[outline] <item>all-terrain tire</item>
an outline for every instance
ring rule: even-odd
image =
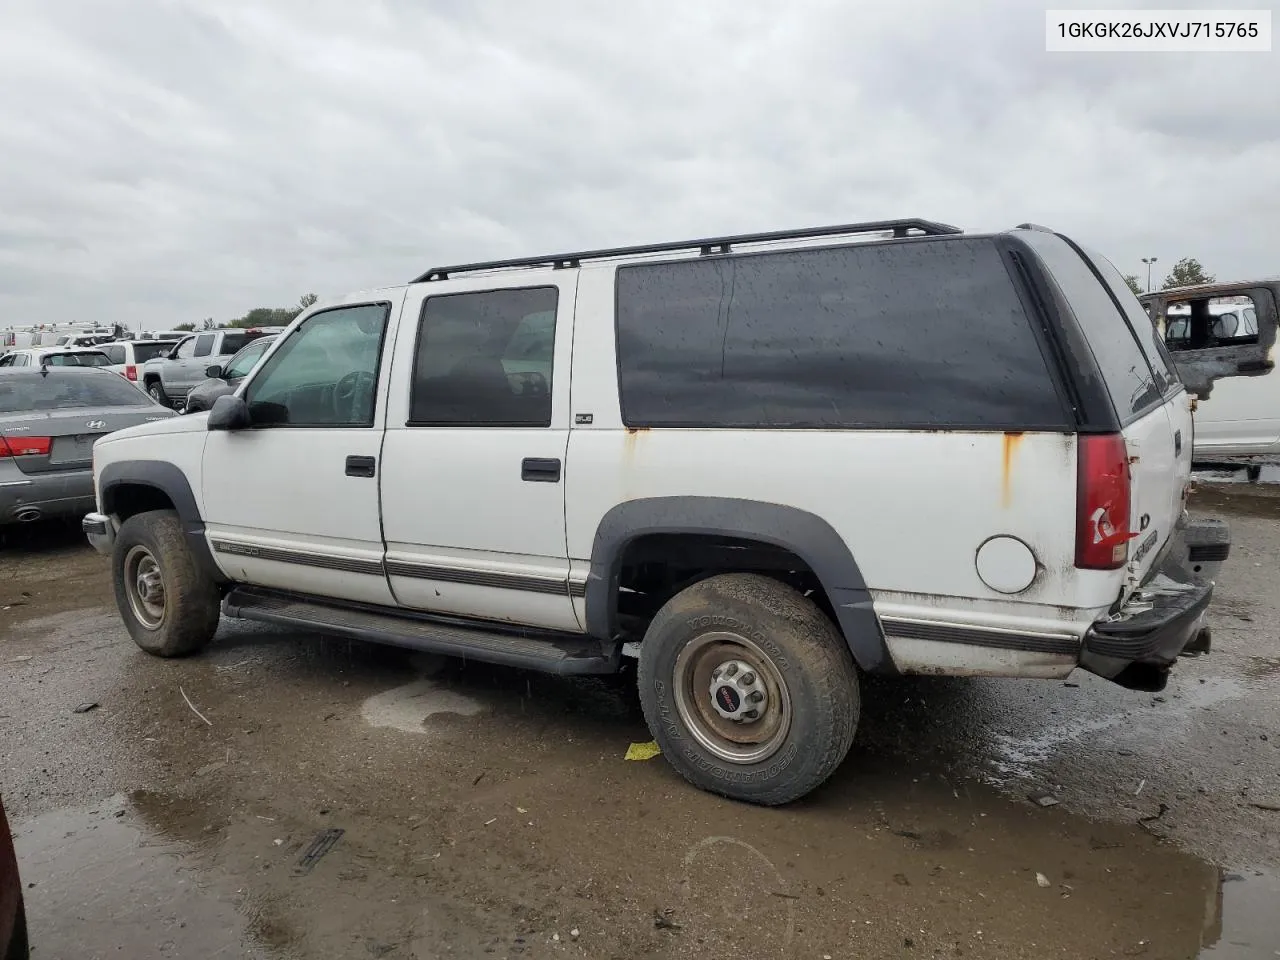
[[[667,761],[697,787],[734,799],[764,805],[780,805],[799,799],[823,783],[842,762],[852,743],[860,711],[858,673],[847,644],[829,618],[813,603],[795,590],[768,577],[752,574],[721,574],[699,582],[673,597],[650,623],[639,650],[638,687],[645,718]],[[688,645],[706,644],[715,635],[743,637],[769,660],[786,688],[790,712],[789,726],[773,753],[756,762],[740,762],[715,755],[691,731],[687,715],[706,733],[707,725],[698,721],[693,697],[704,696],[710,705],[711,689],[698,689],[677,671],[683,668],[681,653]],[[687,683],[682,715],[677,685]]]
[[[160,510],[137,514],[122,523],[113,547],[112,570],[116,602],[125,625],[136,644],[148,653],[163,657],[185,656],[201,650],[215,634],[220,616],[220,597],[217,583],[202,571],[187,547],[180,520],[174,511]],[[144,600],[140,577],[148,580],[147,595],[154,598],[154,586],[158,579],[162,589],[158,616],[152,600]]]

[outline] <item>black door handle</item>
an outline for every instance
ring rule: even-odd
[[[532,482],[545,482],[558,483],[561,478],[561,460],[554,458],[525,458],[522,462],[522,480]]]
[[[1174,437],[1175,455],[1180,455],[1182,450],[1182,435],[1180,430],[1176,430]]]
[[[347,457],[345,463],[345,472],[347,476],[369,478],[374,477],[376,472],[376,458],[372,456],[359,456],[353,455]]]

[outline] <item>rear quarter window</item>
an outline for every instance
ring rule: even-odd
[[[617,271],[617,322],[620,390],[624,423],[630,426],[844,428],[1063,429],[1069,421],[1043,352],[998,250],[990,238],[972,237],[932,241],[885,243],[624,266]]]
[[[1088,249],[1081,251],[1089,258],[1127,319],[1151,368],[1157,388],[1163,393],[1179,381],[1170,355],[1148,314],[1125,282],[1121,274],[1107,258]]]
[[[156,341],[158,342],[134,343],[133,348],[135,362],[140,364],[160,356],[166,355],[176,346],[176,341]]]
[[[1117,415],[1122,424],[1130,423],[1160,405],[1169,383],[1156,374],[1112,296],[1095,274],[1089,263],[1065,240],[1057,235],[1035,230],[1019,231],[1018,237],[1034,250],[1068,303],[1083,333],[1106,385]]]

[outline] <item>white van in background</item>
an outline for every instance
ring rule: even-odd
[[[1274,343],[1259,344],[1260,329],[1267,330],[1274,325],[1259,324],[1259,318],[1275,318],[1280,296],[1280,281],[1272,280],[1178,288],[1146,294],[1140,299],[1159,331],[1188,389],[1200,396],[1194,418],[1193,458],[1199,463],[1208,463],[1246,457],[1280,456],[1280,374],[1274,373]],[[1258,344],[1269,358],[1244,371],[1231,355],[1232,349],[1244,344]],[[1211,384],[1199,380],[1207,365],[1225,377]]]

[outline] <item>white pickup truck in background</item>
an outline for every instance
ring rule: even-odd
[[[141,381],[147,393],[157,402],[168,407],[180,406],[192,388],[207,379],[206,371],[209,366],[223,363],[250,342],[264,335],[281,332],[284,328],[278,327],[212,329],[192,334],[183,339],[168,353],[148,361],[142,366]]]

